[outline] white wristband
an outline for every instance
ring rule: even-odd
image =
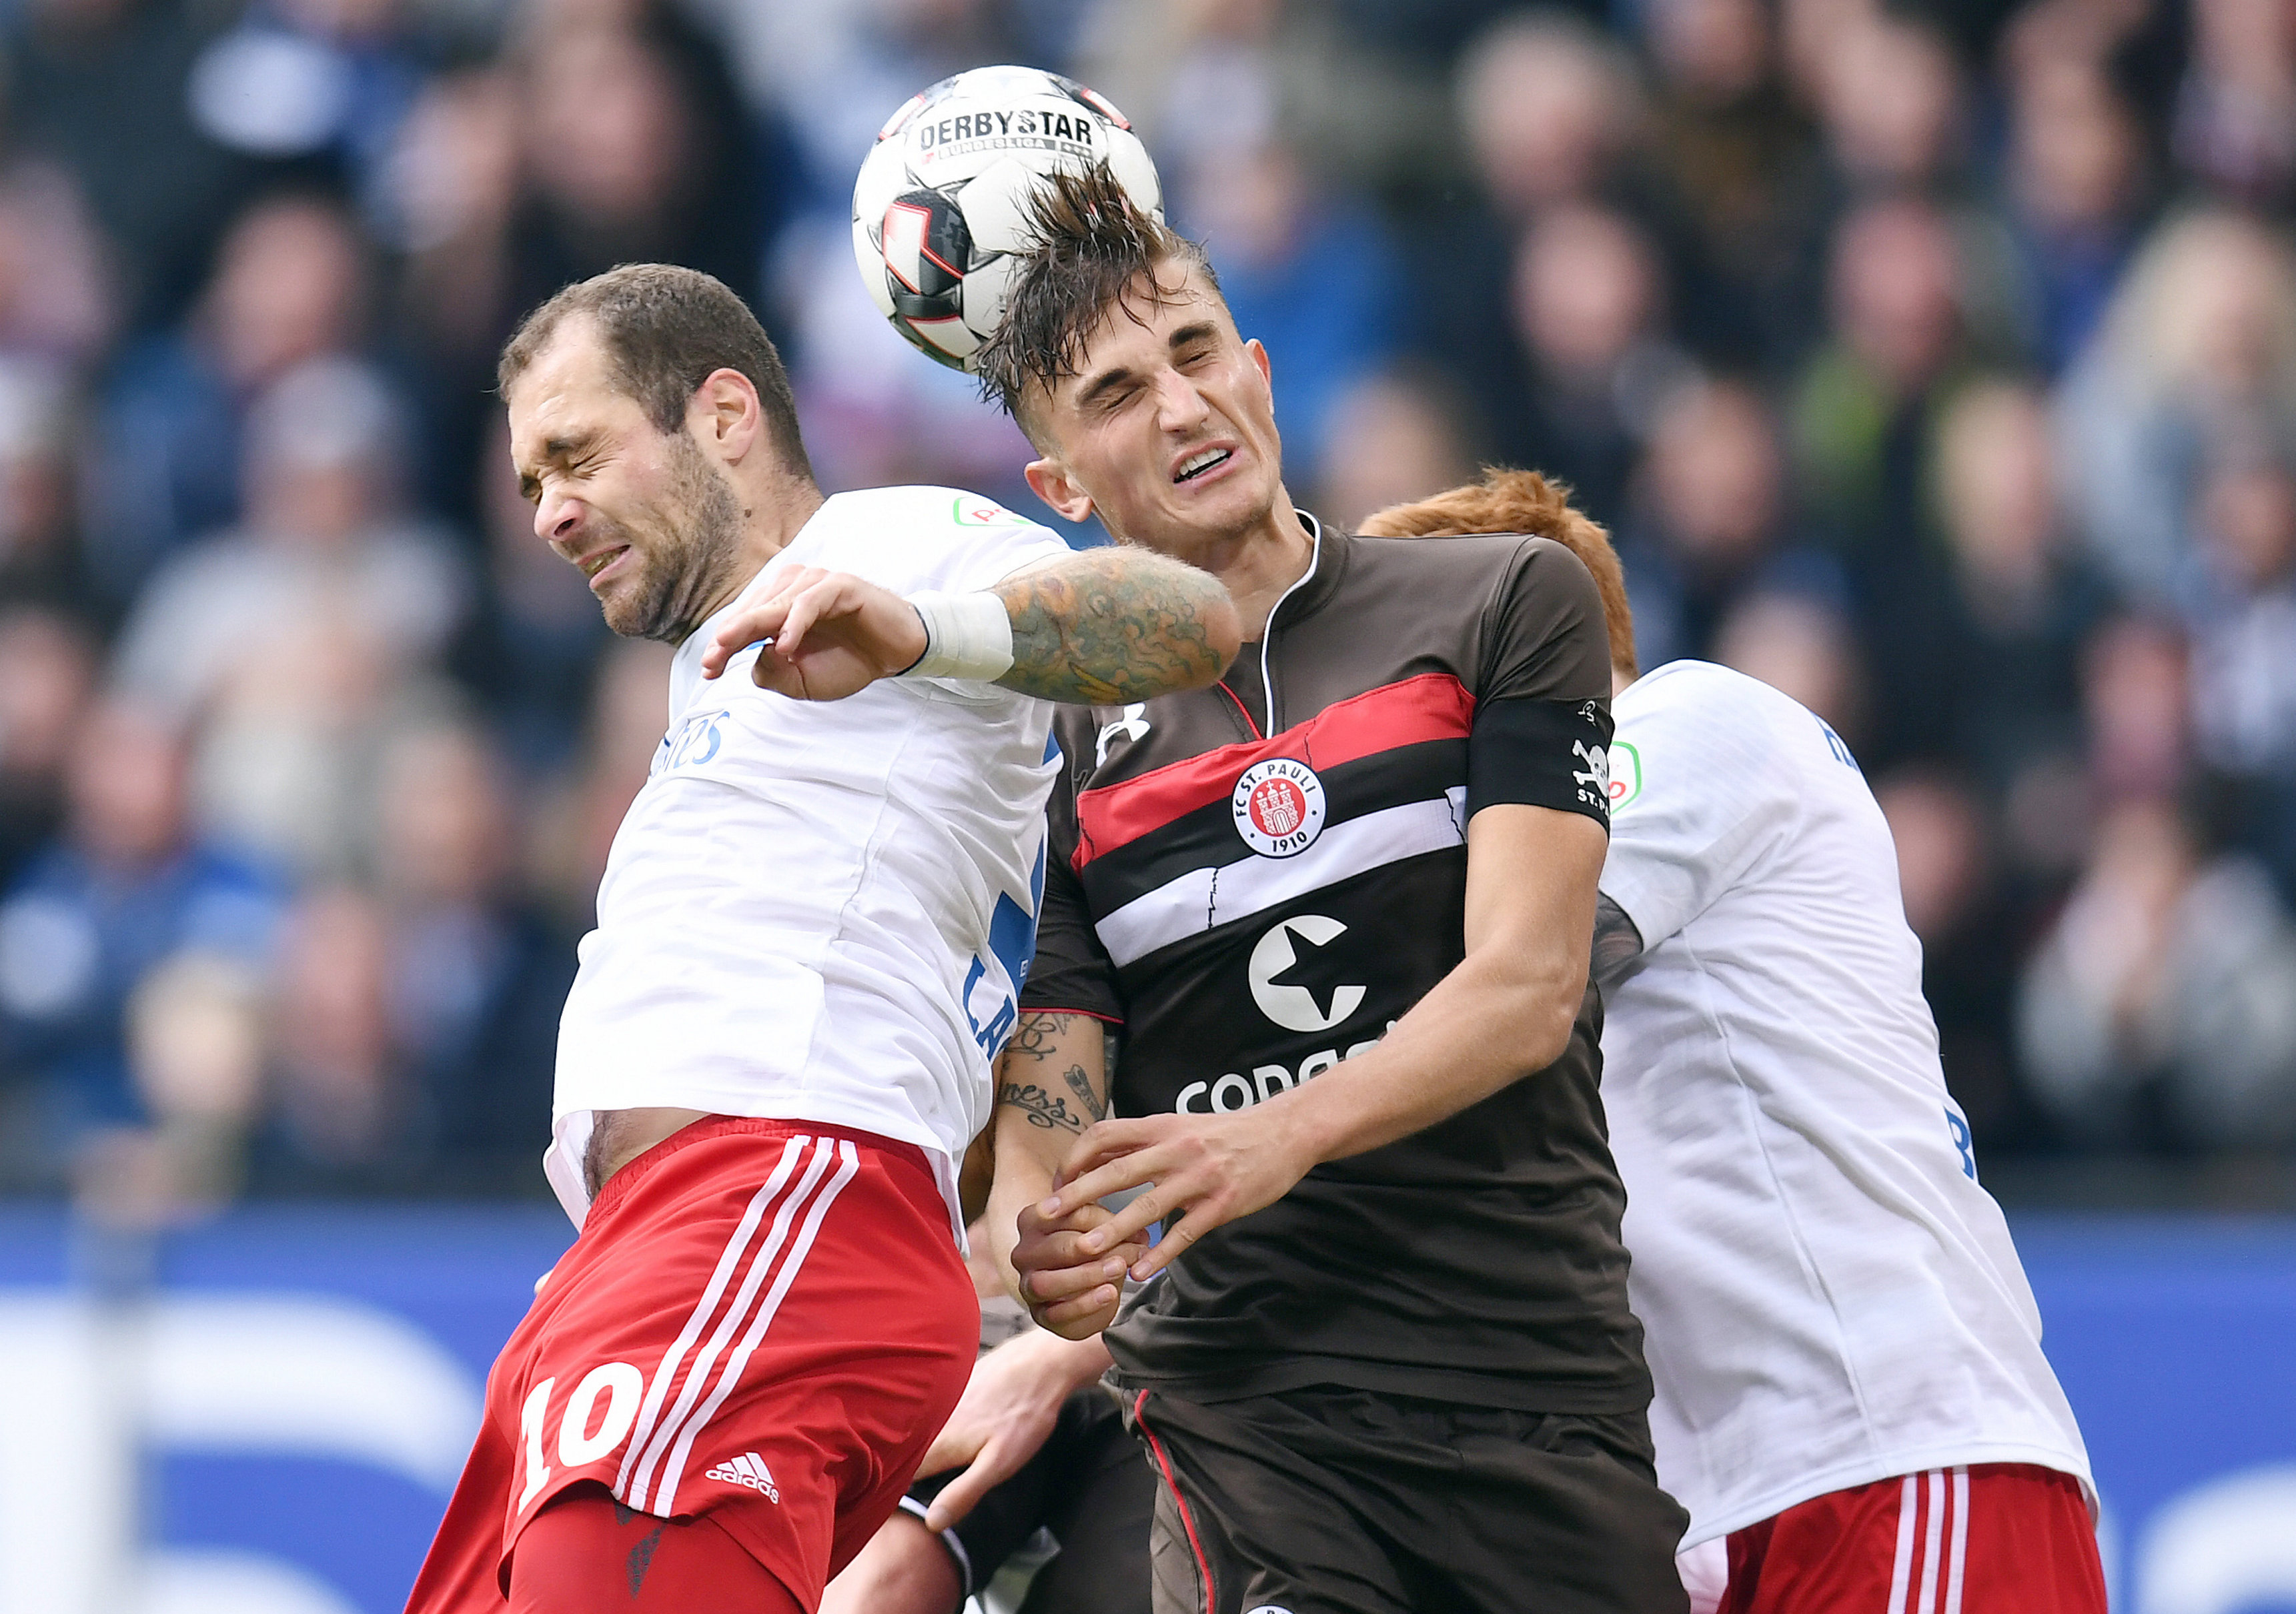
[[[1004,600],[991,591],[953,594],[928,591],[907,595],[908,602],[917,611],[926,632],[927,648],[918,661],[899,676],[904,677],[993,681],[1011,668],[1014,660],[1011,620]]]

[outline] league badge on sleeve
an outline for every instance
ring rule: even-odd
[[[1240,775],[1232,796],[1232,813],[1241,838],[1263,857],[1285,858],[1305,850],[1320,834],[1327,812],[1324,787],[1316,773],[1302,761],[1277,757],[1253,766]]]
[[[1630,742],[1614,740],[1607,752],[1607,799],[1613,815],[1640,795],[1643,781],[1638,750]]]

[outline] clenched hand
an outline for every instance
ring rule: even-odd
[[[927,649],[926,631],[915,608],[899,595],[853,575],[798,566],[784,573],[767,596],[740,607],[719,627],[703,654],[703,676],[716,679],[740,651],[764,640],[750,675],[758,686],[805,700],[840,700],[915,664]]]

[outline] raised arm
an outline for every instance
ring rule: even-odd
[[[1220,677],[1241,647],[1241,619],[1223,585],[1209,572],[1145,549],[1126,545],[1086,550],[1007,578],[990,591],[1004,602],[1013,635],[1013,666],[994,681],[1008,688],[1054,701],[1091,705],[1119,705],[1210,684]]]
[[[1479,811],[1469,823],[1464,956],[1374,1047],[1268,1101],[1226,1115],[1168,1115],[1098,1122],[1062,1165],[1063,1183],[1033,1208],[1054,1223],[1098,1198],[1142,1184],[1152,1184],[1117,1215],[1076,1233],[1062,1264],[1023,1247],[1015,1255],[1029,1284],[1020,1296],[1049,1327],[1060,1322],[1033,1292],[1055,1280],[1077,1288],[1156,1219],[1166,1221],[1163,1241],[1128,1267],[1134,1279],[1146,1279],[1211,1229],[1272,1203],[1316,1165],[1374,1149],[1435,1124],[1554,1061],[1564,1050],[1587,980],[1605,830],[1588,816],[1513,803]]]
[[[742,649],[765,641],[751,673],[757,684],[805,700],[840,699],[883,677],[901,676],[980,679],[1049,700],[1087,705],[1121,704],[1210,684],[1220,676],[1240,646],[1241,621],[1223,586],[1207,572],[1144,549],[1119,545],[1079,552],[1013,575],[976,594],[900,595],[849,574],[793,567],[771,594],[734,611],[704,650],[704,676],[715,678]]]

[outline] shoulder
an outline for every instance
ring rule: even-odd
[[[1601,619],[1601,598],[1587,568],[1567,546],[1546,537],[1519,535],[1465,535],[1406,538],[1348,537],[1350,588],[1359,598],[1447,602],[1464,619],[1481,616],[1488,621],[1513,619],[1517,632],[1529,624],[1556,627],[1574,619]]]
[[[1726,781],[1743,791],[1759,779],[1782,790],[1789,776],[1802,777],[1819,766],[1856,774],[1856,763],[1833,730],[1808,709],[1759,680],[1723,666],[1685,660],[1669,664],[1638,679],[1613,700],[1614,745],[1626,749],[1625,766],[1679,774],[1685,766],[1718,791]]]
[[[1564,546],[1551,540],[1523,535],[1461,535],[1419,537],[1378,537],[1349,535],[1343,538],[1350,551],[1352,566],[1383,578],[1398,576],[1503,578],[1534,564],[1584,569]]]
[[[979,588],[1024,565],[1067,553],[1069,545],[1053,530],[977,493],[939,486],[904,486],[836,495],[815,519],[824,526],[816,561],[900,587]]]

